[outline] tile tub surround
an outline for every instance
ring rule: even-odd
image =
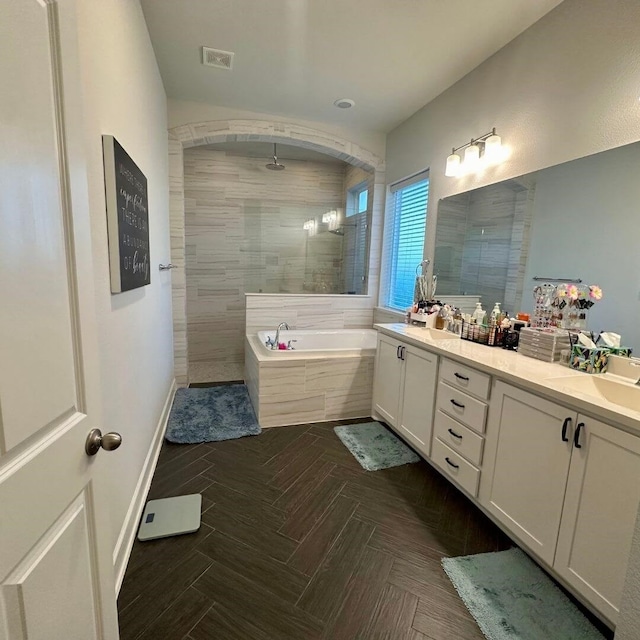
[[[322,152],[364,169],[374,171],[374,180],[370,237],[368,289],[374,299],[370,307],[375,306],[379,282],[382,239],[382,221],[385,193],[385,166],[382,158],[352,142],[330,133],[291,123],[262,120],[231,119],[196,122],[172,128],[169,132],[170,146],[170,183],[171,261],[175,264],[185,264],[184,225],[184,178],[183,159],[184,149],[221,142],[249,140],[289,144]],[[177,383],[183,385],[188,383],[186,304],[180,300],[187,294],[179,290],[186,287],[174,280],[173,287],[179,289],[174,294],[174,339],[175,361],[184,365],[176,370]]]
[[[373,325],[373,312],[375,304],[373,296],[323,295],[312,294],[304,295],[246,294],[246,335],[252,335],[261,330],[273,330],[282,322],[287,322],[291,329],[370,329]]]
[[[245,361],[245,380],[249,390],[249,394],[260,425],[264,428],[299,424],[312,421],[318,422],[370,416],[371,409],[375,355],[345,356],[338,355],[309,357],[303,353],[290,352],[282,361],[263,353],[263,346],[259,343],[256,335],[246,336]]]

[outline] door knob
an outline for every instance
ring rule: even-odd
[[[121,435],[115,432],[111,432],[104,435],[102,433],[99,429],[92,429],[88,435],[85,444],[85,451],[87,455],[92,456],[96,455],[101,447],[107,451],[112,451],[116,449],[121,445],[122,441]]]

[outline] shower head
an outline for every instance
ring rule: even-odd
[[[280,171],[285,169],[285,165],[278,162],[277,157],[276,149],[276,145],[274,142],[273,161],[265,165],[267,169],[275,171]]]

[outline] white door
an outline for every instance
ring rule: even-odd
[[[426,456],[430,456],[438,366],[438,356],[431,353],[407,346],[403,355],[405,362],[404,381],[400,406],[400,432]]]
[[[583,424],[579,436],[580,448],[573,448],[569,477],[554,567],[564,579],[591,602],[615,625],[617,620],[640,499],[640,438],[588,417],[578,416],[579,424]]]
[[[497,381],[491,403],[485,445],[485,453],[480,489],[480,502],[524,544],[549,565],[553,564],[571,456],[571,437],[576,414],[558,405]]]
[[[398,415],[404,361],[400,358],[401,343],[379,334],[377,347],[375,367],[375,376],[373,398],[373,409],[376,414],[391,426],[396,426],[398,422]]]
[[[87,432],[98,426],[96,347],[93,321],[91,245],[85,176],[73,0],[0,0],[0,279],[0,639],[5,640],[114,640],[118,638],[113,567],[109,542],[104,540],[106,508],[98,503],[92,470],[94,459],[84,453]]]

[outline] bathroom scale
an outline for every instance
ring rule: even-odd
[[[148,501],[145,507],[138,533],[138,540],[144,541],[192,533],[200,529],[202,497],[200,493]]]

